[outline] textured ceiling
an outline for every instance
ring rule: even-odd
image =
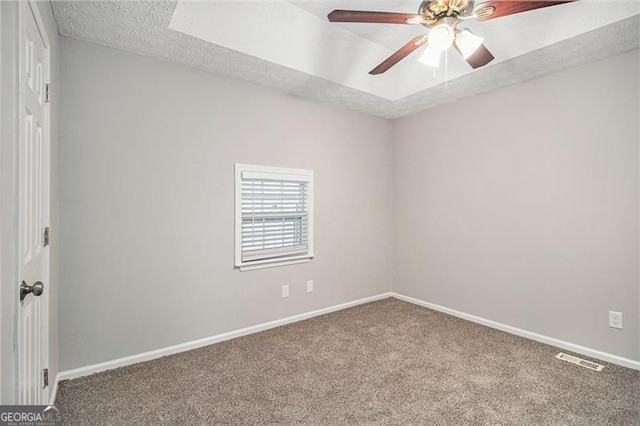
[[[359,40],[375,52],[391,52],[414,36],[417,26],[336,24],[324,23],[326,12],[336,8],[354,8],[350,2],[286,2],[282,0],[246,2],[209,2],[206,7],[220,6],[216,33],[199,34],[195,37],[170,28],[173,15],[185,4],[164,0],[160,1],[92,1],[52,2],[61,35],[103,45],[259,84],[292,94],[338,105],[387,118],[395,118],[468,96],[520,82],[567,68],[640,48],[640,3],[634,0],[625,2],[583,1],[576,18],[566,12],[549,15],[550,9],[575,7],[579,4],[564,5],[476,24],[486,26],[471,28],[496,44],[498,38],[516,41],[516,45],[528,44],[534,50],[523,52],[493,44],[497,60],[488,66],[470,72],[459,58],[450,60],[449,81],[445,86],[443,70],[438,70],[436,80],[414,60],[406,59],[384,75],[372,77],[367,74],[372,65],[347,55],[337,69],[348,68],[347,77],[281,65],[262,54],[255,34],[267,35],[268,26],[281,27],[278,23],[265,19],[264,27],[258,28],[260,23],[252,25],[225,11],[230,3],[253,4],[256,8],[285,7],[293,7],[305,22],[318,22],[317,30],[323,34],[314,43],[314,57],[321,64],[327,50],[344,40]],[[397,0],[391,2],[363,2],[359,0],[357,9],[414,12],[410,5],[420,3]],[[224,32],[220,23],[226,19],[242,28],[247,40],[239,40],[230,27]],[[286,29],[308,38],[310,34],[301,34],[307,27],[293,24]],[[185,16],[186,28],[193,30],[194,17]],[[513,37],[496,37],[496,33],[505,31]],[[278,62],[289,65],[286,57]],[[608,13],[598,13],[605,6]]]

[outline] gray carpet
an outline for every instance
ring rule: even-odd
[[[394,299],[386,299],[188,352],[61,383],[57,401],[65,410],[67,425],[133,424],[243,424],[269,423],[331,425],[344,424],[519,424],[640,425],[640,372],[608,364],[600,373],[553,358],[560,350]]]

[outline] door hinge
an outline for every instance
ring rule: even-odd
[[[49,227],[45,227],[44,230],[44,244],[43,242],[44,247],[47,247],[50,243],[50,229]]]
[[[46,369],[43,369],[43,388],[46,388],[49,384],[49,375],[48,368],[44,368]]]
[[[45,85],[45,97],[44,102],[46,103],[50,103],[51,91],[51,87],[49,83],[48,83],[46,84]]]

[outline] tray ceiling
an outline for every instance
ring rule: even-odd
[[[417,61],[420,53],[415,52],[383,75],[371,76],[367,72],[415,36],[426,32],[422,26],[401,25],[328,23],[326,16],[333,9],[373,10],[416,13],[419,1],[364,2],[360,0],[303,2],[282,0],[193,2],[177,1],[69,2],[53,1],[53,9],[62,35],[140,54],[259,84],[292,94],[339,105],[386,118],[394,118],[485,91],[527,80],[573,66],[640,48],[640,3],[635,1],[580,1],[483,22],[465,22],[465,26],[485,38],[485,44],[497,59],[483,68],[472,70],[451,48],[446,64],[435,70]]]

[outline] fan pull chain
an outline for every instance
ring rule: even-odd
[[[448,88],[448,49],[446,49],[444,53],[445,57],[445,90],[449,89]]]

